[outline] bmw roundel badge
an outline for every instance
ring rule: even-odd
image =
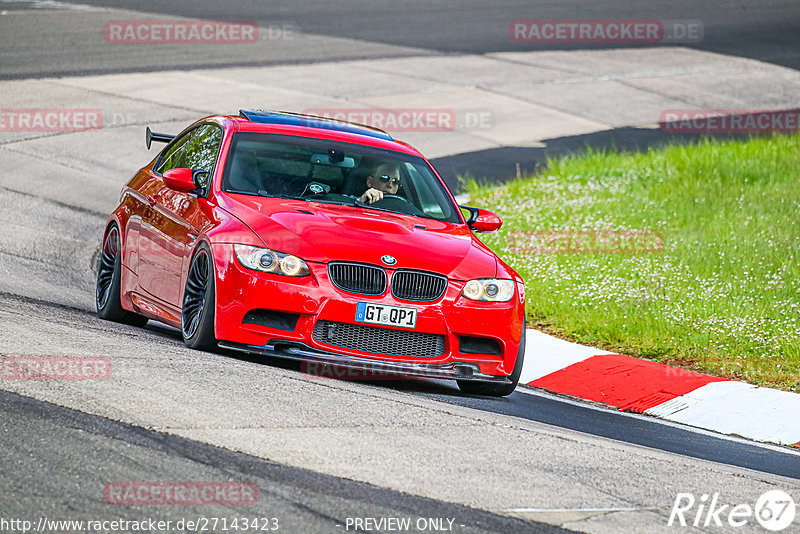
[[[397,263],[397,259],[390,255],[385,255],[381,257],[381,261],[388,265],[393,265]]]

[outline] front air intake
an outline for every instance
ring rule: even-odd
[[[281,330],[292,331],[295,329],[300,316],[299,314],[289,313],[263,309],[256,309],[248,311],[241,323],[258,325]]]
[[[389,329],[369,326],[321,320],[316,323],[313,332],[313,336],[316,341],[329,345],[371,353],[396,356],[432,358],[441,356],[445,351],[445,339],[443,335]]]

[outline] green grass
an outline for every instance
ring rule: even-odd
[[[591,152],[550,162],[545,173],[509,183],[499,189],[469,183],[470,204],[493,210],[505,220],[501,231],[480,237],[525,278],[528,323],[568,339],[694,370],[794,391],[800,388],[800,135],[776,136],[740,141],[706,141],[692,145],[672,145],[647,153]],[[653,253],[554,253],[519,245],[532,242],[535,237],[514,232],[553,232],[646,230],[663,238],[663,248]]]

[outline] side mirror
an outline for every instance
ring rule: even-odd
[[[469,211],[470,213],[470,217],[467,221],[468,226],[474,231],[480,233],[497,231],[501,227],[502,221],[498,216],[488,210],[467,206],[460,206],[460,207]]]
[[[199,182],[199,177],[204,174],[208,174],[208,171],[200,170],[195,170],[187,168],[173,168],[163,173],[162,178],[165,184],[171,189],[181,192],[198,194],[203,189]]]

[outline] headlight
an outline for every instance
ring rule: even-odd
[[[497,279],[477,279],[468,281],[461,293],[467,299],[479,301],[502,302],[508,302],[514,295],[514,282],[511,280]]]
[[[244,266],[250,269],[289,276],[305,276],[311,273],[306,263],[298,257],[264,248],[235,244],[234,246],[235,254],[239,262]]]

